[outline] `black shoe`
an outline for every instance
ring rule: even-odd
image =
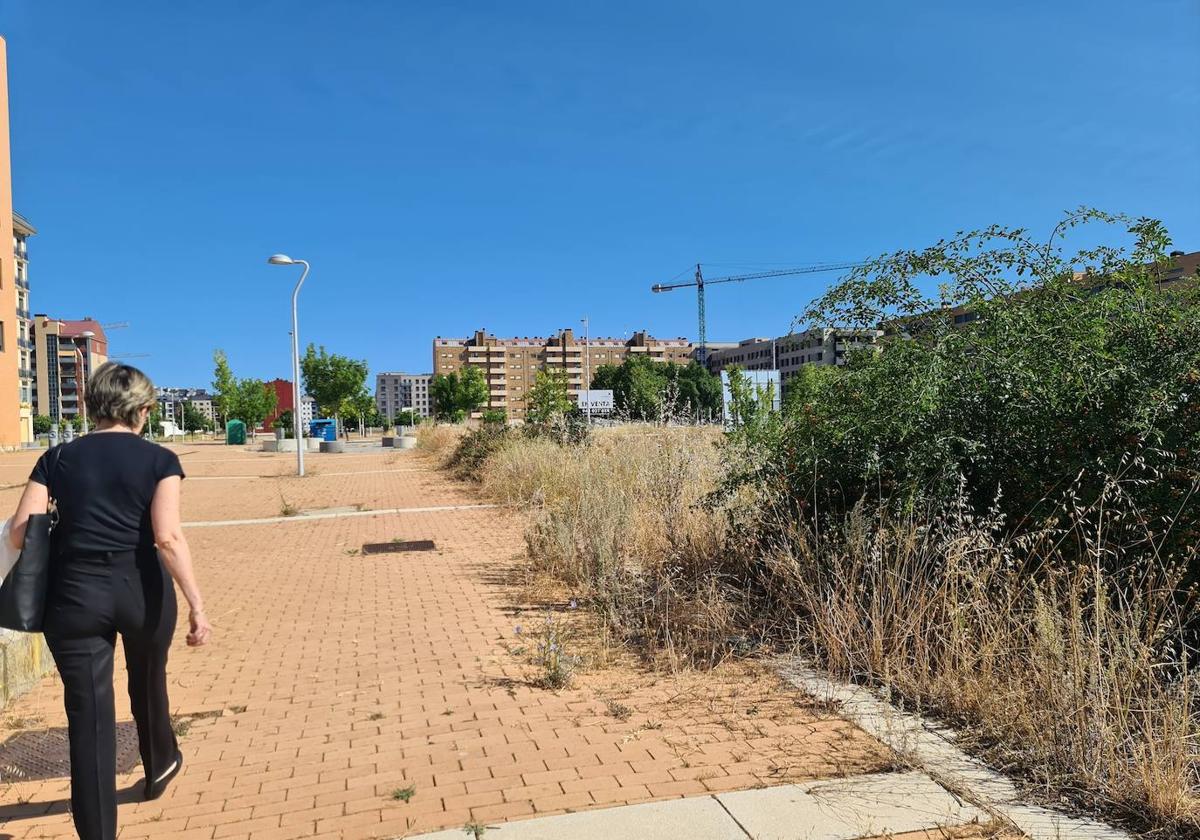
[[[177,748],[172,768],[156,780],[146,778],[145,789],[145,801],[156,800],[164,793],[168,786],[179,773],[183,765],[183,755]]]

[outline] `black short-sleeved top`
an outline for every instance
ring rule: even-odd
[[[59,553],[76,554],[134,550],[154,546],[150,512],[152,500],[159,481],[168,476],[185,476],[178,457],[174,452],[131,433],[121,432],[95,432],[61,445],[41,456],[30,479],[46,486],[57,505],[59,519],[54,531],[54,544]]]

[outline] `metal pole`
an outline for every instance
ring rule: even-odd
[[[589,318],[585,316],[582,320],[585,328],[585,338],[584,361],[585,374],[584,391],[586,395],[586,422],[590,426],[591,417],[590,376],[590,322]]]
[[[89,430],[87,417],[86,402],[86,374],[84,370],[84,360],[87,355],[87,347],[89,339],[84,337],[84,348],[81,352],[80,359],[77,366],[77,380],[79,401],[79,405],[82,415],[82,434],[88,434]]]
[[[298,295],[310,268],[309,263],[304,260],[294,260],[304,266],[302,274],[294,289],[292,300],[293,399],[293,429],[297,455],[297,476],[304,476],[304,443],[301,432],[300,372],[298,326],[298,316],[297,311]]]

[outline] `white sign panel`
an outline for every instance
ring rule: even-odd
[[[598,415],[611,414],[614,409],[613,389],[602,389],[600,390],[586,390],[580,391],[577,400],[580,410],[586,413],[590,410],[591,415]]]

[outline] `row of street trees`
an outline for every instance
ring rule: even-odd
[[[384,425],[384,419],[379,415],[376,404],[366,385],[368,370],[368,362],[328,352],[324,346],[316,347],[310,344],[300,362],[305,392],[314,399],[322,416],[333,418],[358,430],[368,427]]]
[[[217,349],[213,355],[214,362],[213,397],[214,409],[224,422],[234,419],[242,420],[253,433],[265,419],[275,413],[278,404],[276,392],[260,379],[235,377],[229,365],[227,357],[223,350]]]
[[[686,365],[655,361],[643,356],[629,356],[619,365],[604,365],[596,369],[590,388],[613,390],[616,413],[631,420],[648,421],[711,418],[720,416],[722,399],[720,380],[695,361]],[[460,422],[487,403],[488,388],[482,369],[467,366],[459,372],[435,376],[431,389],[435,413],[440,420]],[[527,397],[527,420],[535,423],[544,421],[547,415],[564,415],[574,408],[565,371],[557,367],[539,371]]]
[[[315,400],[320,416],[333,418],[356,429],[384,423],[366,386],[368,367],[366,361],[349,358],[310,344],[301,360],[303,391]],[[215,409],[224,421],[239,419],[253,431],[278,410],[278,400],[275,391],[260,379],[235,377],[224,351],[217,349],[214,353],[214,378],[212,384]],[[276,423],[290,432],[292,428],[291,412],[284,412]]]
[[[614,393],[614,404],[618,413],[632,420],[653,422],[674,419],[702,419],[720,417],[722,392],[720,380],[697,362],[681,365],[670,362],[659,362],[641,355],[630,355],[619,365],[601,365],[594,374],[591,387],[595,389],[611,389]]]

